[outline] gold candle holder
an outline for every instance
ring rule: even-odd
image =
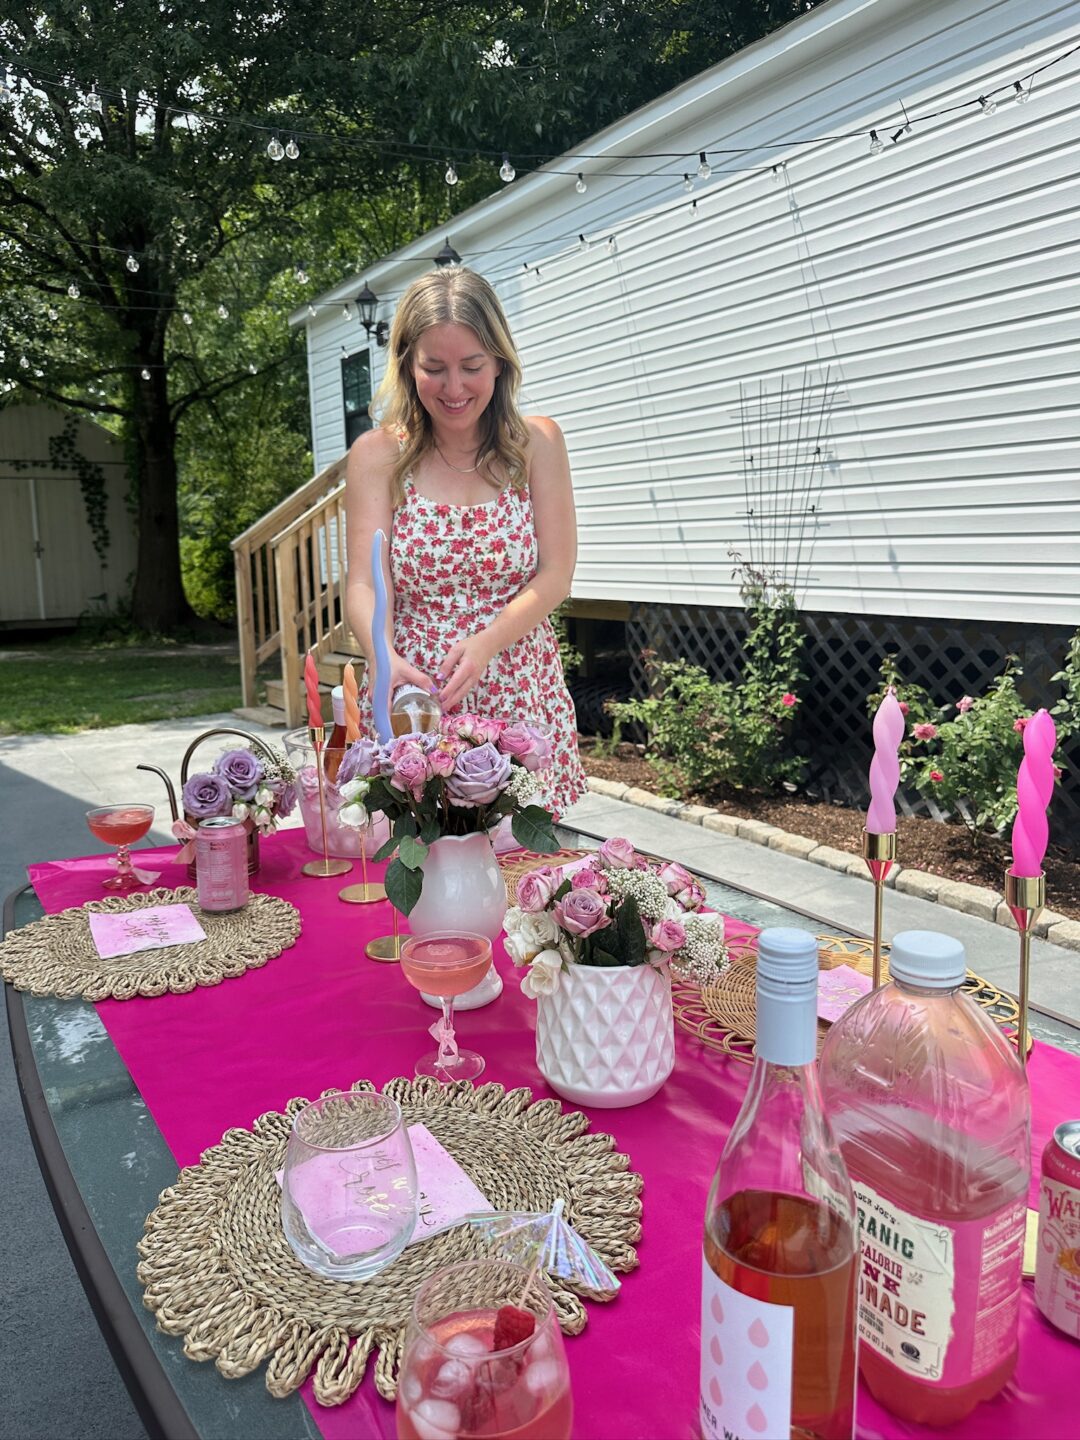
[[[391,934],[373,939],[366,944],[365,951],[366,956],[373,960],[386,963],[396,963],[400,961],[401,941],[398,912],[396,908],[392,906],[392,920],[393,928]]]
[[[363,830],[360,830],[360,855],[362,874],[362,882],[344,887],[339,893],[339,899],[349,904],[371,904],[386,898],[385,886],[380,882],[369,882],[367,872],[366,843]]]
[[[1045,876],[1042,872],[1037,876],[1018,876],[1007,870],[1005,876],[1005,900],[1016,923],[1020,937],[1020,966],[1018,999],[1019,1017],[1017,1036],[1017,1047],[1021,1065],[1025,1067],[1031,1045],[1028,1020],[1031,937],[1035,921],[1045,904],[1046,895]]]
[[[896,832],[879,833],[869,831],[864,828],[862,836],[862,852],[874,885],[874,911],[872,965],[872,982],[874,990],[882,985],[882,948],[883,894],[886,880],[896,858]]]
[[[314,878],[328,878],[348,873],[352,868],[352,862],[341,859],[330,859],[328,851],[328,844],[322,755],[325,736],[325,727],[320,725],[309,727],[309,734],[315,753],[323,853],[321,860],[304,863],[302,873],[306,876]]]

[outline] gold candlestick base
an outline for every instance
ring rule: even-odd
[[[1037,876],[1018,876],[1007,870],[1005,876],[1005,900],[1016,923],[1020,937],[1020,965],[1018,999],[1019,1009],[1019,1020],[1016,1043],[1021,1065],[1026,1067],[1027,1057],[1032,1047],[1028,1024],[1031,937],[1034,923],[1045,904],[1046,894],[1045,875],[1041,873]]]
[[[895,860],[896,852],[896,832],[877,833],[864,829],[862,836],[863,857],[869,869],[874,886],[874,911],[872,965],[872,983],[874,990],[882,985],[882,958],[883,892],[887,876]]]
[[[351,871],[353,862],[341,859],[333,859],[325,856],[320,859],[305,863],[302,868],[302,873],[306,876],[316,878],[330,878],[340,876]]]
[[[368,904],[380,901],[386,898],[385,886],[379,882],[363,882],[344,887],[339,893],[338,898],[346,903],[353,904]]]
[[[365,948],[365,953],[370,959],[386,963],[396,963],[400,961],[401,939],[399,931],[399,915],[396,908],[391,907],[393,927],[391,935],[378,937],[368,942]]]

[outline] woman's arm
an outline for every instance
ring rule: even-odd
[[[374,657],[371,635],[371,624],[374,607],[374,591],[371,575],[371,551],[375,530],[382,529],[389,543],[393,519],[391,495],[391,472],[397,453],[397,443],[387,431],[377,428],[359,437],[350,448],[347,465],[346,501],[347,569],[345,602],[348,621],[371,667]],[[383,549],[384,569],[387,579],[387,631],[391,662],[391,689],[409,681],[429,690],[433,688],[431,678],[396,655],[393,645],[393,614],[394,598],[389,566],[389,547]]]
[[[439,677],[446,680],[439,697],[445,709],[454,708],[475,685],[491,659],[535,628],[569,595],[576,561],[576,524],[569,461],[563,435],[557,423],[544,417],[529,417],[527,423],[531,432],[529,481],[538,546],[537,572],[487,628],[453,646],[444,659]]]

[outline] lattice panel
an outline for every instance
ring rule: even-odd
[[[1019,690],[1033,705],[1046,695],[1049,677],[1061,667],[1071,632],[1063,627],[1005,626],[925,621],[806,612],[801,615],[808,637],[802,660],[808,677],[803,689],[799,731],[808,754],[808,792],[860,805],[867,802],[867,773],[873,745],[865,698],[878,687],[880,659],[890,650],[902,654],[905,679],[923,685],[939,704],[955,703],[963,694],[980,694],[1002,668],[1007,655],[1016,654],[1024,670]],[[663,660],[686,658],[718,679],[737,681],[742,673],[743,645],[748,629],[744,611],[680,605],[633,606],[626,630],[634,694],[646,694],[648,654]],[[1052,839],[1074,852],[1080,845],[1080,738],[1065,748],[1067,768],[1052,811]],[[945,819],[945,814],[932,800],[903,790],[897,798],[902,813]]]

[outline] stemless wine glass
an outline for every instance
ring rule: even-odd
[[[464,932],[438,932],[420,936],[411,936],[401,943],[400,964],[408,982],[418,990],[441,998],[442,1016],[429,1030],[439,1046],[435,1054],[416,1061],[416,1075],[430,1075],[442,1081],[476,1078],[483,1070],[486,1062],[478,1053],[457,1048],[453,1021],[453,998],[478,985],[492,965],[491,940],[481,935]]]
[[[282,1219],[284,1232],[295,1254],[308,1268],[327,1278],[360,1281],[380,1271],[400,1254],[412,1236],[417,1217],[418,1188],[413,1152],[398,1104],[386,1096],[365,1092],[346,1092],[312,1102],[296,1113],[289,1138],[282,1183]]]
[[[573,1406],[565,1349],[549,1293],[542,1276],[514,1264],[493,1259],[450,1266],[433,1274],[418,1290],[407,1330],[397,1394],[396,1421],[398,1440],[426,1440],[433,1436],[489,1437],[495,1440],[570,1440]]]
[[[147,835],[153,821],[155,811],[153,806],[133,803],[107,805],[93,808],[86,813],[87,824],[93,835],[104,843],[117,846],[116,864],[118,874],[103,881],[103,888],[110,891],[127,892],[143,883],[135,876],[130,860],[129,846]]]

